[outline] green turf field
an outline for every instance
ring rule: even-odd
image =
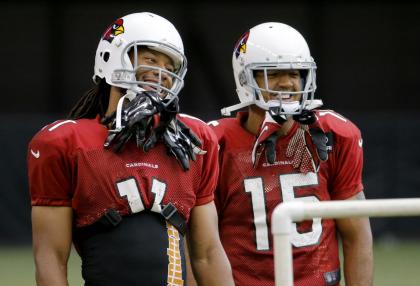
[[[0,285],[3,286],[35,286],[34,266],[32,254],[32,250],[30,247],[12,248],[8,248],[0,247]],[[72,250],[72,254],[70,258],[68,271],[69,283],[70,286],[78,286],[83,285],[83,281],[81,277],[81,261],[75,250]]]
[[[415,242],[410,242],[376,243],[374,246],[375,270],[375,275],[374,286],[396,286],[400,285],[409,286],[416,286],[420,285],[420,241]]]
[[[376,243],[374,247],[375,263],[375,286],[393,286],[397,285],[412,286],[416,286],[420,285],[420,243],[410,242],[395,242],[391,243]],[[5,248],[0,247],[0,286],[18,286],[35,285],[34,278],[34,269],[31,250],[29,247],[23,248]],[[69,286],[84,285],[80,275],[80,260],[73,250],[69,265]]]

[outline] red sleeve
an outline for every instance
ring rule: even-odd
[[[34,206],[71,206],[71,171],[70,162],[63,138],[57,137],[54,133],[47,130],[43,130],[35,136],[29,144],[27,157],[29,186],[31,198],[31,204]]]
[[[217,187],[216,187],[214,200],[217,211],[219,217],[222,217],[225,208],[228,200],[227,198],[228,194],[229,187],[228,186],[237,182],[242,182],[243,180],[239,172],[224,171],[225,169],[229,170],[233,170],[237,169],[226,165],[224,161],[224,147],[223,143],[218,145],[220,146],[218,159],[219,161],[219,175]],[[228,172],[229,176],[222,177],[222,174],[227,174]],[[227,160],[227,163],[232,163],[232,160]]]
[[[223,133],[221,131],[220,124],[218,120],[214,120],[207,123],[208,125],[215,135],[217,141],[218,147],[218,156],[217,154],[218,160],[218,180],[220,179],[220,173],[222,169],[222,159],[221,155],[223,151],[223,146],[221,143],[221,138],[223,137]],[[220,183],[218,182],[214,193],[214,202],[220,217],[220,202],[221,204],[220,197]]]
[[[197,196],[196,205],[203,205],[213,201],[214,197],[214,193],[217,183],[219,170],[218,159],[218,146],[217,139],[215,135],[211,129],[205,124],[205,130],[203,137],[203,149],[207,152],[204,154],[203,163],[200,186],[197,192]]]
[[[334,154],[335,168],[335,173],[331,196],[333,200],[340,200],[347,199],[355,195],[361,191],[363,191],[362,177],[363,161],[363,153],[361,133],[353,124],[354,131],[353,129],[350,136],[336,137],[336,154]]]

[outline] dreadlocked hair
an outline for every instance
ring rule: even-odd
[[[98,114],[103,117],[108,106],[110,90],[110,85],[106,83],[105,79],[101,79],[99,83],[94,86],[86,92],[84,94],[72,108],[68,115],[68,119],[72,119],[74,120],[83,118],[94,119]]]

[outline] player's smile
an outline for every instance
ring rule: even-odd
[[[295,90],[285,90],[280,94],[270,93],[269,96],[269,100],[278,100],[284,102],[299,101],[300,99],[300,94],[295,94],[287,93],[288,91],[293,92],[295,92]]]
[[[261,91],[265,101],[270,101],[274,100],[286,102],[296,101],[300,101],[300,94],[292,94],[301,90],[301,79],[299,71],[295,70],[274,70],[261,71],[257,71],[255,75],[255,79],[258,85],[267,91]],[[278,91],[282,93],[275,93],[270,91]]]
[[[140,79],[140,80],[145,82],[154,84],[158,85],[159,84],[159,80],[157,79],[151,78],[153,77],[147,77],[147,76],[142,79]],[[149,85],[145,85],[141,87],[148,91],[159,91],[159,88],[157,86]]]
[[[166,92],[165,92],[159,87],[162,86],[169,89],[170,89],[170,85],[169,87],[167,83],[168,81],[163,78],[167,77],[169,76],[162,74],[162,79],[160,82],[158,76],[159,75],[155,76],[153,75],[153,71],[149,71],[149,72],[143,74],[143,77],[138,80],[148,83],[151,83],[151,85],[147,85],[145,84],[140,86],[145,90],[148,91],[154,91],[158,93],[162,98],[166,96]]]

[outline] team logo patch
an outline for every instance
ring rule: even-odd
[[[341,277],[339,268],[336,270],[332,270],[334,271],[324,273],[324,279],[326,284],[325,284],[326,286],[335,285],[339,282]]]
[[[249,36],[249,31],[246,32],[246,33],[242,35],[242,36],[239,40],[235,46],[235,55],[237,59],[241,53],[245,53],[246,51],[246,44],[248,40]]]
[[[121,19],[117,19],[113,24],[109,26],[103,35],[102,39],[107,41],[110,43],[112,43],[113,39],[117,36],[123,33],[124,33],[125,30],[123,24],[124,23],[123,19],[119,18]]]

